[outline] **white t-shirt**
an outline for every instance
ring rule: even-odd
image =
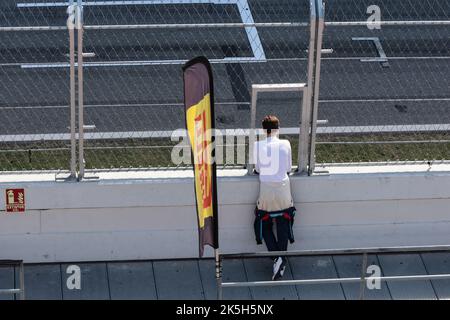
[[[256,170],[259,174],[259,180],[262,182],[281,182],[289,179],[288,174],[291,170],[292,165],[291,146],[289,140],[281,140],[275,136],[269,136],[267,139],[255,142],[253,153],[253,158]]]

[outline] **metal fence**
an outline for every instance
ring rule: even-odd
[[[389,276],[383,275],[379,266],[380,274],[370,273],[368,269],[369,265],[373,259],[373,255],[382,254],[394,254],[431,253],[446,252],[450,251],[450,246],[446,245],[435,245],[437,246],[401,247],[385,247],[363,248],[332,249],[279,252],[244,253],[222,254],[216,252],[215,263],[215,270],[217,289],[217,300],[223,299],[223,288],[253,287],[268,287],[281,286],[333,284],[359,284],[359,299],[364,300],[368,292],[369,283],[379,282],[381,287],[381,282],[389,284],[398,281],[427,281],[446,280],[450,279],[450,274],[446,273],[430,274],[403,275],[401,274]],[[360,277],[345,277],[302,279],[267,281],[227,282],[223,282],[223,262],[227,259],[246,259],[267,257],[272,258],[281,256],[290,259],[287,257],[309,257],[328,256],[347,256],[351,255],[362,256]]]
[[[17,3],[10,1],[1,1],[0,6],[0,157],[1,170],[5,171],[12,170],[69,169],[70,153],[70,139],[66,140],[70,131],[69,110],[70,89],[69,82],[69,70],[65,68],[33,68],[32,64],[51,63],[68,60],[69,50],[69,35],[65,28],[47,28],[65,24],[67,17],[64,10],[60,12],[54,12],[47,8],[23,9],[17,7]],[[43,26],[48,29],[38,28]]]
[[[291,81],[306,81],[306,64],[296,60],[307,55],[304,44],[309,34],[308,28],[309,8],[305,0],[301,6],[292,6],[294,0],[284,1],[277,7],[271,2],[229,0],[225,1],[213,1],[179,0],[154,4],[142,1],[127,5],[111,2],[106,5],[94,5],[85,7],[84,22],[84,50],[96,56],[85,60],[85,87],[86,123],[96,125],[95,139],[86,141],[86,168],[103,168],[111,166],[174,166],[170,158],[174,143],[170,138],[173,131],[184,127],[184,113],[181,66],[192,57],[200,55],[208,56],[214,66],[217,124],[219,129],[248,128],[249,123],[250,87],[252,83],[275,83]],[[258,31],[254,25],[258,23]],[[115,139],[108,139],[113,135]],[[295,97],[291,100],[296,103]]]
[[[25,300],[25,275],[24,264],[22,260],[0,260],[0,268],[5,267],[14,267],[14,273],[18,272],[18,283],[14,282],[14,288],[0,288],[0,295],[13,295],[14,299],[18,298],[21,300]]]
[[[325,5],[325,27],[322,47],[333,50],[331,54],[322,55],[320,87],[319,116],[329,120],[328,127],[317,131],[316,157],[318,162],[332,163],[389,162],[409,161],[418,162],[449,160],[450,154],[450,2],[437,0],[416,1],[380,0],[326,0]]]
[[[299,146],[298,129],[304,120],[312,130],[306,149],[313,155],[308,162],[309,173],[313,171],[315,163],[417,160],[422,161],[450,159],[450,112],[449,71],[450,5],[448,1],[430,0],[399,1],[325,0],[324,35],[317,25],[312,28],[312,18],[322,6],[321,1],[295,0],[242,0],[38,1],[4,0],[0,5],[0,171],[55,170],[72,173],[88,171],[131,168],[184,167],[190,164],[172,162],[172,152],[187,152],[188,147],[174,131],[184,127],[181,66],[193,56],[206,55],[213,63],[216,97],[216,125],[233,135],[250,127],[251,86],[255,84],[307,83],[308,111],[302,115],[299,108],[303,103],[301,93],[263,93],[259,96],[256,116],[257,122],[267,113],[278,114],[296,155]],[[367,23],[374,3],[381,9],[381,25]],[[74,31],[66,26],[69,16],[76,24]],[[327,125],[317,127],[317,119],[327,120]],[[238,140],[236,147],[248,145],[248,140]],[[240,161],[222,166],[246,165]]]

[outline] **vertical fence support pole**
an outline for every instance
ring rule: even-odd
[[[308,173],[308,165],[309,155],[308,157],[310,138],[311,111],[312,99],[315,57],[316,41],[316,7],[315,0],[310,0],[310,36],[308,54],[307,85],[302,97],[303,101],[300,112],[301,117],[298,152],[298,173]]]
[[[366,253],[363,254],[362,268],[361,273],[360,292],[359,298],[360,300],[364,300],[365,291],[366,283],[366,277],[368,258],[368,254]]]
[[[70,123],[71,145],[70,175],[72,179],[76,178],[76,104],[75,71],[75,29],[74,31],[75,23],[75,15],[76,9],[73,5],[73,0],[70,0],[68,10],[69,19],[67,24],[69,33],[69,44],[70,66]]]
[[[216,274],[217,292],[217,300],[222,300],[222,261],[219,253],[219,249],[215,249],[215,270]]]
[[[19,267],[20,287],[21,292],[20,295],[20,300],[25,300],[25,287],[24,270],[24,264],[22,260]]]
[[[82,180],[84,176],[85,163],[84,158],[84,104],[83,81],[83,7],[82,0],[77,0],[77,17],[76,17],[78,37],[78,102],[78,108],[79,144],[79,174],[78,179]]]
[[[320,83],[320,74],[321,60],[322,46],[324,26],[324,11],[325,9],[322,0],[316,0],[317,20],[317,33],[316,44],[315,57],[314,80],[314,88],[311,88],[313,97],[312,102],[311,133],[309,159],[309,175],[312,175],[314,173],[315,165],[315,154],[316,132],[317,128],[318,106]]]
[[[307,114],[311,114],[308,111],[310,106],[309,99],[309,87],[306,87],[303,93],[302,97],[301,112],[300,111],[301,116],[300,131],[299,135],[298,150],[298,174],[307,174],[308,170],[308,160],[309,138],[310,129],[309,125],[309,121],[306,121],[307,117]]]
[[[250,129],[249,136],[249,149],[247,165],[248,174],[252,174],[253,173],[254,163],[253,164],[254,143],[256,140],[256,108],[258,91],[252,86],[251,107]]]

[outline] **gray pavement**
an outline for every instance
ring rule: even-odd
[[[54,300],[69,299],[95,300],[112,299],[169,299],[214,300],[217,294],[214,270],[214,261],[209,258],[199,260],[171,260],[94,263],[34,264],[25,265],[25,283],[27,299],[50,299]],[[234,299],[238,300],[249,299],[295,299],[306,300],[315,299],[338,300],[351,300],[359,298],[359,284],[322,284],[312,285],[242,288],[223,288],[224,299]],[[319,256],[317,257],[290,257],[284,279],[314,279],[359,277],[361,273],[361,256]],[[368,262],[379,266],[383,276],[441,274],[450,272],[450,253],[423,253],[421,254],[388,254],[370,255]],[[365,290],[365,299],[389,300],[394,299],[448,299],[450,295],[450,280],[419,281],[383,283],[380,290]],[[271,276],[271,262],[269,258],[224,260],[223,282],[269,280]],[[81,268],[81,290],[69,290],[66,284],[68,278],[67,267],[74,264]],[[18,280],[18,272],[11,268],[0,267],[0,288],[11,288],[14,282]],[[12,299],[12,296],[0,296],[1,299]]]

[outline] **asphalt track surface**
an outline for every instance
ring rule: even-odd
[[[322,64],[319,119],[327,119],[329,126],[407,125],[424,124],[436,126],[450,123],[450,26],[384,26],[379,30],[370,30],[365,26],[326,26],[323,47],[334,51],[323,55]],[[85,97],[85,124],[96,124],[95,132],[171,130],[184,127],[181,62],[202,54],[213,60],[234,57],[254,57],[251,41],[243,28],[86,30],[84,37],[84,52],[95,53],[95,57],[85,59],[84,83]],[[68,63],[68,31],[1,31],[1,27],[42,26],[64,26],[66,22],[66,7],[18,8],[17,4],[32,1],[2,0],[0,4],[0,135],[69,133],[69,69],[63,65]],[[217,127],[222,128],[248,128],[250,120],[249,102],[251,84],[306,82],[309,27],[259,27],[257,31],[266,59],[242,63],[217,63],[213,65],[215,86]],[[85,7],[85,25],[225,23],[242,23],[236,4],[175,4],[169,5],[93,6]],[[367,21],[366,9],[370,4],[380,5],[383,20],[450,20],[450,0],[384,0],[327,0],[325,21]],[[282,22],[307,23],[309,19],[309,2],[302,0],[248,0],[254,21],[258,23]],[[258,102],[257,119],[269,112],[279,114],[283,127],[297,127],[299,122],[300,94],[263,94]],[[384,67],[378,62],[361,62],[362,58],[377,57],[378,53],[371,41],[353,41],[352,37],[378,37],[389,60],[389,67]],[[122,66],[89,66],[89,64],[124,62]],[[148,65],[163,60],[170,64]]]

